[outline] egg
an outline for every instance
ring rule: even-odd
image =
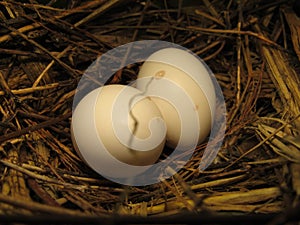
[[[134,87],[122,85],[107,85],[96,89],[87,94],[78,104],[73,113],[71,124],[71,135],[73,143],[77,152],[88,165],[97,172],[105,177],[122,178],[134,176],[144,171],[151,165],[157,161],[164,147],[166,136],[166,125],[158,108],[150,98]]]
[[[201,142],[206,138],[210,131],[212,126],[215,111],[216,97],[214,86],[211,77],[211,72],[207,65],[195,55],[185,50],[177,48],[165,48],[155,52],[149,56],[141,67],[136,82],[136,88],[140,89],[144,94],[149,96],[158,107],[167,125],[167,130],[166,145],[172,148],[178,147],[184,149],[193,147]]]

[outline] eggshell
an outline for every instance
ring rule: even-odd
[[[117,85],[107,85],[94,90],[84,97],[79,103],[73,112],[71,132],[72,132],[72,139],[76,150],[86,163],[97,172],[108,177],[124,177],[137,175],[145,170],[151,165],[157,161],[164,147],[166,134],[166,126],[158,107],[147,97],[143,95],[141,91],[129,86]]]
[[[210,70],[205,64],[192,54],[181,49],[173,48],[166,48],[153,53],[144,63],[140,69],[136,83],[136,87],[142,91],[146,95],[150,96],[160,110],[167,125],[167,145],[173,148],[177,147],[188,148],[192,146],[195,141],[196,134],[196,143],[199,144],[206,138],[210,131],[214,116],[216,98],[215,93],[214,86],[210,77]],[[176,105],[173,101],[177,101]],[[195,113],[197,118],[195,120]]]

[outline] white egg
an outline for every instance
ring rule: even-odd
[[[209,74],[211,73],[208,67],[194,55],[184,50],[175,48],[166,48],[153,53],[144,63],[140,69],[136,83],[136,87],[142,91],[146,95],[150,96],[160,110],[167,125],[167,146],[174,148],[176,147],[185,148],[193,147],[195,142],[199,144],[206,138],[210,131],[214,116],[216,98],[214,86]]]
[[[149,97],[144,96],[141,91],[129,86],[119,85],[107,85],[94,90],[85,96],[76,107],[73,113],[71,126],[72,138],[76,151],[89,166],[102,175],[110,177],[123,177],[134,176],[146,170],[148,165],[155,163],[159,157],[164,147],[166,134],[166,125],[158,108]]]

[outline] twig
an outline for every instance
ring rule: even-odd
[[[4,23],[0,23],[0,25],[1,25],[14,32],[20,36],[28,42],[39,49],[43,52],[47,54],[49,56],[61,66],[73,77],[75,77],[75,75],[80,75],[81,73],[81,72],[72,68],[68,65],[62,61],[58,58],[56,57],[49,51],[44,47],[35,41],[31,39],[30,39],[24,34],[18,30],[12,27],[8,26]]]
[[[60,83],[51,83],[53,84],[49,84],[42,86],[38,86],[34,87],[26,88],[15,90],[11,90],[11,93],[16,95],[29,94],[37,91],[41,91],[55,88],[60,86]],[[7,94],[3,91],[0,91],[0,96]]]
[[[56,19],[61,19],[65,17],[82,11],[82,10],[91,8],[96,7],[102,4],[104,0],[96,0],[98,1],[93,1],[85,3],[82,5],[76,8],[69,10],[65,11],[65,10],[60,14],[53,17]],[[0,43],[11,40],[11,38],[17,34],[18,33],[24,33],[29,31],[40,27],[42,25],[39,23],[33,23],[33,24],[22,27],[16,30],[19,32],[11,32],[10,34],[4,35],[0,37]],[[24,3],[19,3],[16,1],[14,1],[13,4],[22,4]],[[30,6],[30,4],[26,4],[23,6]],[[8,3],[2,2],[2,4],[6,4]]]
[[[256,150],[257,148],[261,146],[268,141],[273,137],[280,131],[286,127],[286,126],[294,121],[296,121],[300,116],[300,114],[294,118],[288,123],[282,125],[278,128],[271,134],[265,138],[263,140],[240,156],[229,165],[224,168],[224,170],[225,170],[237,163],[239,160]]]
[[[71,115],[71,113],[68,113],[64,115],[44,122],[42,122],[36,125],[24,128],[21,130],[20,130],[10,133],[0,136],[0,143],[1,143],[8,140],[15,138],[28,133],[39,130],[39,129],[47,127],[53,125],[70,117]]]
[[[77,27],[82,25],[90,21],[101,14],[102,13],[106,11],[117,4],[118,4],[125,0],[109,0],[111,1],[107,1],[101,6],[97,9],[95,10],[90,14],[76,23],[75,22],[74,27]]]
[[[62,215],[69,219],[71,215],[72,216],[79,217],[88,216],[77,210],[71,210],[60,207],[46,205],[35,202],[31,202],[25,201],[19,199],[4,195],[5,194],[0,193],[0,202],[5,203],[18,207],[29,210],[34,212],[38,212],[57,215],[58,217],[54,216],[56,217],[51,216],[52,218],[56,218],[57,222],[60,219],[65,218]],[[25,221],[26,221],[26,216],[22,219],[22,216],[11,216],[13,217],[0,215],[1,220],[0,218],[1,223],[4,223],[5,219],[6,218],[12,222],[18,220],[18,218]],[[31,218],[31,221],[34,217],[38,218],[37,214],[36,216],[27,217],[27,219]],[[43,216],[43,220],[45,224],[45,217]],[[40,219],[42,219],[41,216]],[[49,221],[48,219],[47,222]]]
[[[268,44],[275,46],[280,48],[280,46],[276,43],[262,35],[261,34],[250,31],[229,30],[217,29],[215,29],[205,28],[193,26],[189,26],[185,28],[188,29],[192,30],[205,32],[210,33],[228,34],[246,35],[253,36],[267,43]],[[176,29],[181,29],[179,28],[173,27]]]

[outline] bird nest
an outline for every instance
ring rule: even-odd
[[[17,1],[8,0],[0,2],[0,186],[0,222],[39,223],[110,223],[146,223],[195,224],[197,220],[206,223],[232,222],[238,221],[276,224],[298,219],[300,187],[300,95],[299,68],[300,50],[299,46],[300,28],[299,8],[296,1],[265,1],[261,0],[221,1],[211,0],[195,1],[172,0],[168,1],[150,0],[140,1],[112,0],[82,1],[28,0]],[[207,142],[203,143],[197,147],[190,161],[175,175],[159,183],[140,187],[121,185],[105,179],[85,165],[74,149],[71,139],[70,126],[73,99],[79,81],[87,68],[100,56],[115,47],[137,40],[161,40],[175,43],[189,49],[203,59],[213,72],[223,92],[227,110],[225,138],[217,156],[206,170],[200,172],[198,168]],[[140,65],[130,65],[115,73],[108,82],[125,84],[135,79]]]

